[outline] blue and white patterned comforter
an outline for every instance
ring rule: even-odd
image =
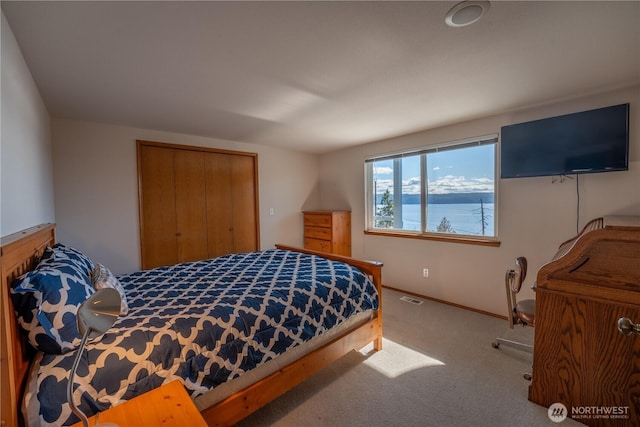
[[[92,414],[148,391],[174,379],[181,379],[193,398],[258,366],[284,352],[321,334],[357,313],[377,309],[378,298],[374,284],[360,271],[343,263],[332,262],[323,258],[281,250],[269,250],[260,252],[230,255],[205,261],[181,264],[133,273],[119,278],[126,292],[130,311],[125,317],[121,317],[108,332],[88,345],[75,379],[75,401],[85,413]],[[30,382],[31,389],[25,397],[28,414],[39,413],[38,424],[64,425],[79,421],[71,412],[66,397],[67,380],[76,352],[60,355],[42,354],[39,370]]]

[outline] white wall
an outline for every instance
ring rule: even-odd
[[[1,32],[1,76],[0,165],[0,235],[4,236],[43,223],[54,222],[54,208],[53,175],[51,157],[50,117],[48,113],[7,21],[2,13]]]
[[[95,261],[105,264],[116,274],[131,272],[140,269],[140,255],[136,144],[136,139],[226,149],[258,153],[261,247],[266,250],[278,242],[302,246],[302,208],[309,203],[315,204],[319,194],[316,188],[319,167],[317,156],[261,146],[165,132],[63,119],[52,119],[54,176],[58,241],[74,246],[83,251]],[[274,216],[269,215],[270,207],[274,207]]]
[[[575,235],[577,200],[575,179],[553,184],[550,177],[500,180],[498,184],[498,234],[502,244],[499,248],[411,239],[365,235],[364,188],[364,161],[367,156],[496,133],[504,125],[628,102],[631,102],[630,161],[629,171],[582,175],[579,179],[580,201],[580,229],[590,219],[609,214],[640,215],[640,86],[599,95],[490,117],[404,136],[327,154],[320,158],[321,207],[352,209],[352,228],[353,256],[384,261],[383,276],[385,285],[506,316],[506,300],[503,274],[517,256],[527,256],[529,263],[528,285],[532,283],[540,266],[549,260],[561,242]],[[430,278],[422,278],[422,267],[430,268]],[[534,293],[527,287],[521,297],[534,297]]]

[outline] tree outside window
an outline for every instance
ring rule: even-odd
[[[381,198],[379,207],[377,209],[377,214],[376,212],[377,219],[376,223],[377,227],[384,228],[389,228],[393,227],[394,207],[392,197],[389,189],[386,189]]]

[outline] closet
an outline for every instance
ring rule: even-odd
[[[254,251],[259,247],[258,189],[257,154],[144,141],[137,141],[141,252],[142,268],[146,269],[175,263],[199,260],[231,253]]]

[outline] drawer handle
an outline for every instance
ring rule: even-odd
[[[624,317],[618,319],[618,331],[624,335],[628,335],[634,332],[640,335],[640,323],[635,324],[628,318]]]

